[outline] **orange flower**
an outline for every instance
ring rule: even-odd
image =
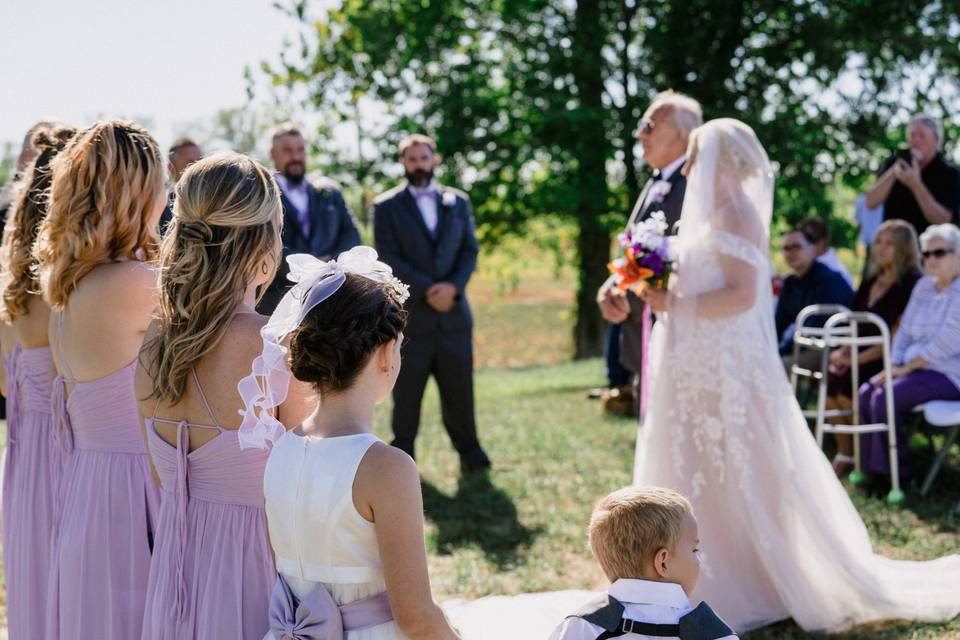
[[[654,276],[654,272],[650,269],[638,265],[632,249],[628,248],[625,252],[625,258],[613,261],[607,265],[611,273],[619,276],[618,286],[623,291],[632,291],[639,296],[649,285],[648,280]]]

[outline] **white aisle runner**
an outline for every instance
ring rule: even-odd
[[[474,600],[450,600],[442,603],[442,608],[451,622],[460,632],[463,640],[546,640],[554,628],[586,602],[599,594],[595,592],[576,590],[530,593],[513,596],[490,596]]]

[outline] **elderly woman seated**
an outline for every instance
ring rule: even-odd
[[[893,401],[896,422],[901,477],[909,476],[906,441],[902,426],[904,417],[916,406],[931,400],[960,400],[960,230],[952,223],[929,226],[920,237],[925,275],[915,286],[893,341],[892,353]],[[861,422],[886,422],[886,400],[882,371],[860,387]],[[863,435],[861,457],[864,471],[890,476],[887,435],[883,432]]]
[[[895,219],[882,223],[874,236],[866,275],[851,303],[851,310],[875,313],[884,321],[893,333],[898,325],[917,282],[921,278],[919,247],[916,233],[910,224],[902,220]],[[831,352],[827,408],[849,410],[852,406],[852,359],[856,357],[860,382],[867,380],[883,370],[882,346],[861,347],[855,354],[848,346]],[[852,436],[848,434],[836,434],[838,452],[833,461],[834,470],[840,477],[852,469],[854,461]],[[871,324],[864,324],[858,329],[862,337],[879,335],[880,329]]]

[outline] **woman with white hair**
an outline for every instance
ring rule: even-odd
[[[910,119],[907,129],[908,149],[896,151],[882,166],[874,183],[866,192],[866,205],[870,209],[884,205],[884,220],[903,219],[913,225],[919,235],[930,225],[951,222],[960,210],[960,170],[945,161],[940,151],[943,140],[940,124],[931,116],[920,113]]]
[[[896,418],[900,476],[909,475],[906,441],[901,427],[903,419],[914,407],[932,400],[960,400],[960,228],[950,223],[930,226],[920,237],[925,275],[915,286],[894,338],[892,349],[894,410]],[[883,422],[887,420],[884,375],[882,371],[860,387],[861,423]],[[863,469],[870,473],[889,475],[888,440],[886,432],[863,435],[861,454]]]

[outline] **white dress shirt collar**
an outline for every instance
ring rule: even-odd
[[[687,157],[683,155],[678,158],[661,169],[659,175],[658,179],[664,181],[668,181],[673,175],[686,161]]]
[[[692,607],[685,593],[679,584],[638,579],[619,579],[610,586],[608,591],[609,595],[622,603],[647,604],[664,606],[685,611],[689,611]]]

